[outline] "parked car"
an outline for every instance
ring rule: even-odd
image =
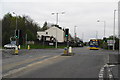
[[[10,49],[15,49],[16,45],[14,44],[7,44],[3,46],[5,47],[3,48]]]

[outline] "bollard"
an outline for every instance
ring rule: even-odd
[[[15,50],[15,54],[18,54],[18,47],[16,45]]]
[[[64,54],[61,55],[63,56],[73,56],[75,53],[72,52],[72,47],[65,47],[64,50]]]
[[[28,50],[30,50],[30,45],[28,45]]]
[[[69,53],[72,53],[72,47],[69,47]]]
[[[64,48],[64,54],[67,54],[67,48]]]
[[[19,44],[18,49],[20,49],[21,48]]]

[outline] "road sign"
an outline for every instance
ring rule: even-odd
[[[115,40],[107,40],[107,43],[111,43],[111,44],[115,43]]]
[[[115,42],[115,40],[107,40],[108,46],[113,46],[113,45]]]

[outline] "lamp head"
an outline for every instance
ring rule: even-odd
[[[53,15],[56,13],[51,13]]]
[[[100,20],[97,20],[97,22],[100,22]]]
[[[62,14],[65,14],[65,12],[62,12]]]

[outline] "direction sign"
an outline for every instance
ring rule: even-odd
[[[107,40],[108,46],[112,46],[115,42],[115,40]]]

